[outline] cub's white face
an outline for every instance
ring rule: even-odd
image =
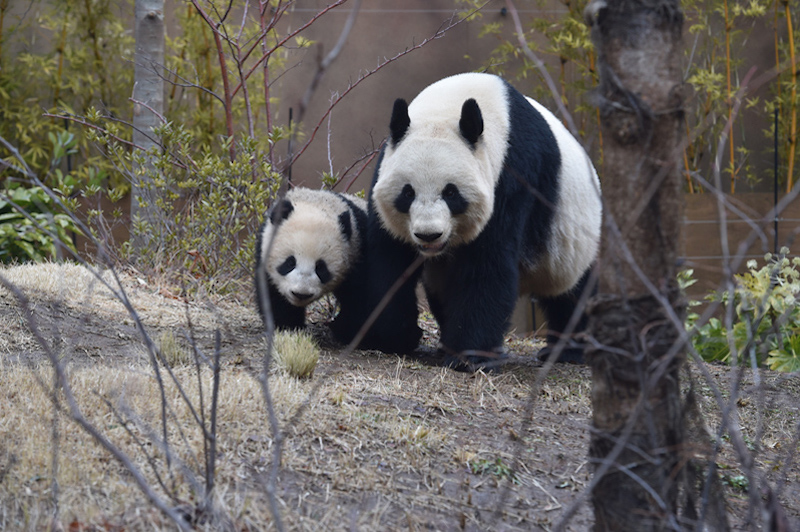
[[[385,154],[380,169],[380,177],[374,188],[374,200],[384,227],[397,238],[415,246],[423,256],[434,257],[453,247],[467,243],[476,238],[491,217],[494,191],[484,185],[485,170],[471,149],[462,139],[422,138],[417,136],[403,140],[396,149]]]
[[[351,261],[349,244],[342,233],[336,218],[308,209],[295,208],[293,212],[278,228],[269,258],[266,262],[267,272],[271,280],[287,301],[296,306],[304,307],[335,289],[343,278]],[[262,258],[265,253],[275,227],[270,222],[263,237]]]

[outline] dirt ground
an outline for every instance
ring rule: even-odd
[[[425,320],[426,344],[411,358],[360,350],[347,354],[331,340],[323,324],[310,327],[323,352],[313,378],[301,381],[279,372],[269,374],[270,393],[283,440],[275,493],[283,524],[290,530],[550,530],[560,522],[566,530],[590,530],[594,521],[586,489],[593,471],[586,457],[590,438],[590,372],[585,366],[557,365],[546,376],[535,355],[541,345],[529,339],[509,338],[510,359],[498,374],[462,373],[439,367],[435,353],[435,324]],[[189,363],[173,365],[174,380],[161,368],[166,384],[162,393],[141,334],[131,313],[89,273],[76,266],[45,265],[0,269],[0,273],[28,297],[34,328],[13,293],[0,289],[0,530],[40,529],[52,522],[67,530],[170,530],[175,527],[143,495],[132,474],[64,413],[54,414],[53,397],[64,410],[67,404],[64,393],[51,394],[52,371],[42,340],[68,370],[70,386],[82,414],[110,442],[117,446],[170,507],[185,510],[196,506],[205,482],[207,445],[196,420],[210,427],[208,402],[212,392],[212,372]],[[272,430],[259,379],[266,347],[254,305],[228,298],[182,300],[177,290],[127,272],[117,286],[109,273],[103,274],[115,291],[123,287],[146,332],[156,343],[167,331],[179,338],[187,350],[192,338],[202,356],[213,356],[217,331],[221,355],[214,513],[196,516],[198,529],[216,529],[221,521],[238,530],[275,529],[267,495],[278,439]],[[796,437],[800,420],[800,384],[797,377],[761,372],[744,376],[736,406],[756,467],[755,480],[770,485],[783,505],[793,530],[800,530],[800,470]],[[717,462],[725,483],[731,522],[737,531],[758,528],[748,520],[749,485],[729,440],[723,435]],[[715,431],[720,419],[711,386],[695,371],[708,426]],[[730,369],[720,366],[706,366],[724,397],[730,397]],[[161,442],[161,396],[167,405],[169,461]],[[312,321],[323,322],[332,311],[324,303],[313,308]],[[542,384],[533,395],[532,384],[539,378]]]

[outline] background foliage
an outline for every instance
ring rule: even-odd
[[[778,112],[779,181],[785,191],[797,181],[796,142],[798,96],[795,57],[800,46],[794,38],[793,29],[800,14],[800,4],[781,0],[683,0],[685,56],[684,77],[690,96],[685,105],[686,119],[684,159],[687,192],[703,192],[712,180],[713,164],[723,133],[730,119],[733,142],[722,145],[725,153],[722,159],[723,187],[727,191],[771,190],[773,175],[774,112]],[[550,76],[557,82],[562,100],[601,167],[602,151],[598,111],[590,102],[591,89],[597,84],[596,56],[583,15],[587,0],[560,0],[561,9],[544,11],[522,19],[527,43],[545,63]],[[483,22],[483,37],[494,39],[498,43],[484,68],[521,81],[534,98],[550,103],[553,99],[537,67],[523,55],[519,43],[506,33],[502,22]],[[745,83],[746,75],[755,65],[758,74],[770,72],[765,79]],[[768,63],[763,62],[765,35],[773,36]],[[478,0],[455,0],[459,4],[477,6],[484,3]],[[738,115],[734,111],[737,95],[745,99]]]

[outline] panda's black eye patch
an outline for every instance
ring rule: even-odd
[[[277,271],[280,275],[285,276],[296,268],[296,260],[294,256],[290,256],[285,259],[283,263],[279,267],[278,265]]]
[[[413,188],[410,184],[406,184],[400,193],[397,197],[394,202],[395,207],[398,212],[406,214],[410,211],[410,207],[413,202],[415,198],[415,192]]]
[[[442,197],[446,203],[453,216],[462,214],[467,211],[468,204],[467,200],[462,196],[456,185],[450,183],[445,186],[442,192]]]
[[[326,264],[324,260],[321,259],[316,261],[315,266],[315,272],[317,276],[322,284],[327,284],[332,279],[332,275],[328,269]]]

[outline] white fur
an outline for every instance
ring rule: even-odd
[[[495,190],[506,154],[510,132],[509,106],[505,83],[495,75],[469,73],[446,78],[427,87],[409,105],[410,127],[396,148],[390,144],[386,148],[373,193],[382,225],[395,237],[418,247],[421,254],[431,257],[443,252],[444,248],[469,243],[481,233],[493,214]],[[559,177],[559,193],[546,255],[524,259],[520,265],[520,293],[547,297],[562,294],[573,287],[596,259],[599,245],[602,213],[599,180],[590,160],[580,144],[551,112],[528,97],[529,103],[543,116],[552,130],[561,152],[561,167]],[[472,97],[477,101],[483,117],[484,131],[474,151],[460,135],[459,122],[463,103]],[[444,185],[453,182],[470,205],[465,215],[453,218],[441,195]],[[398,213],[393,204],[407,183],[417,192],[408,214]],[[429,244],[415,237],[414,233],[443,233],[437,241]]]
[[[598,253],[602,220],[602,205],[600,197],[600,183],[594,167],[584,149],[556,116],[536,101],[528,97],[529,103],[545,118],[555,137],[561,153],[561,166],[559,176],[559,192],[552,229],[547,248],[549,252],[532,267],[523,267],[520,282],[520,293],[533,293],[539,296],[553,296],[563,293],[573,287],[596,259]]]
[[[467,73],[446,78],[425,88],[409,105],[410,128],[397,147],[387,146],[379,172],[380,176],[373,192],[380,217],[386,230],[396,237],[416,246],[422,246],[421,253],[429,244],[415,238],[414,233],[444,233],[439,241],[455,246],[470,242],[478,236],[492,216],[496,183],[501,171],[507,144],[510,124],[505,86],[499,77],[482,74]],[[463,103],[471,97],[477,101],[483,117],[484,129],[481,140],[473,151],[460,135],[459,122]],[[449,210],[441,196],[442,189],[449,182],[455,183],[470,206],[459,226],[453,226]],[[417,194],[409,215],[397,213],[392,204],[406,183],[411,184]]]
[[[353,233],[349,241],[345,240],[340,228],[338,217],[343,212],[349,212],[349,207],[342,199],[327,191],[297,188],[287,192],[285,199],[290,200],[294,208],[288,218],[276,228],[270,221],[265,226],[262,238],[261,263],[272,281],[284,297],[293,305],[304,306],[332,291],[340,284],[350,267],[357,259],[360,240],[363,236],[359,234],[355,218],[350,216]],[[332,275],[332,280],[325,284],[321,283],[315,271],[317,259],[323,259]],[[296,267],[285,277],[276,270],[290,254],[295,257]],[[366,211],[366,201],[360,198],[347,195],[348,199]],[[298,300],[292,292],[311,294],[308,299]],[[269,258],[267,254],[274,233],[274,240]]]

